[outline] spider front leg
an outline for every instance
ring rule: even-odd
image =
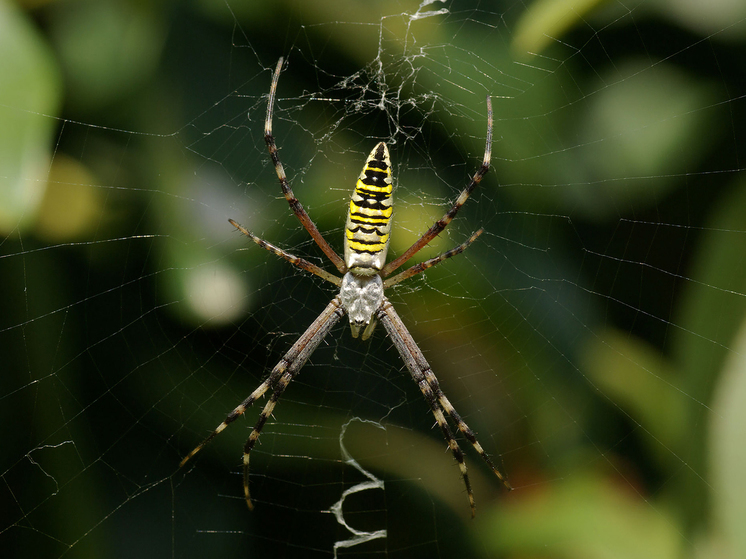
[[[181,460],[179,468],[183,467],[192,458],[219,434],[228,427],[228,425],[237,419],[260,397],[275,383],[282,374],[284,370],[281,366],[286,362],[283,360],[273,369],[268,378],[257,387],[242,403],[237,406],[215,430]]]
[[[509,490],[514,489],[511,485],[499,470],[495,466],[488,455],[477,440],[475,434],[471,429],[464,421],[439,387],[439,383],[433,372],[428,368],[424,373],[425,378],[438,400],[441,406],[456,424],[458,429],[471,444],[497,477],[501,480],[505,487]]]
[[[243,455],[243,484],[245,500],[249,509],[253,511],[253,506],[250,495],[249,484],[249,463],[250,453],[259,437],[266,422],[272,413],[277,402],[289,383],[297,373],[299,368],[296,367],[295,370],[285,370],[280,377],[270,398],[262,411],[258,420],[244,446]],[[285,363],[284,360],[281,364]]]
[[[508,489],[513,489],[505,478],[496,468],[486,453],[478,442],[474,433],[462,419],[440,388],[437,380],[425,358],[388,299],[384,298],[383,302],[376,314],[379,321],[383,324],[411,375],[420,388],[429,405],[454,457],[459,465],[467,492],[473,517],[475,516],[476,507],[463,453],[454,437],[452,432],[444,417],[443,410],[450,415],[460,430],[496,475]]]
[[[274,390],[262,412],[244,447],[243,464],[243,473],[244,494],[249,509],[253,509],[249,491],[249,454],[260,435],[262,428],[271,414],[279,398],[287,386],[304,365],[308,359],[334,326],[344,316],[345,311],[341,304],[340,297],[336,296],[283,357],[273,369],[268,378],[256,389],[237,407],[226,418],[208,437],[188,454],[178,466],[182,467],[231,423],[241,416],[254,401],[265,393],[269,388],[274,386]]]

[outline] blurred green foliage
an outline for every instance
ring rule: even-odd
[[[646,0],[633,7],[610,2],[558,0],[471,4],[90,0],[0,2],[0,275],[5,295],[0,303],[2,487],[0,541],[9,556],[211,556],[231,554],[330,556],[333,543],[348,536],[325,511],[356,477],[339,460],[338,427],[354,416],[382,421],[386,431],[365,424],[351,428],[344,443],[358,460],[386,481],[385,495],[359,495],[344,505],[361,528],[388,529],[388,538],[351,551],[403,556],[625,558],[746,558],[746,458],[744,298],[746,291],[746,188],[741,171],[744,154],[744,7],[722,0],[707,5]],[[361,347],[340,327],[283,400],[280,425],[268,428],[255,462],[257,512],[247,513],[233,474],[245,429],[221,436],[187,473],[175,469],[180,457],[251,390],[331,296],[330,291],[233,235],[225,218],[235,218],[271,241],[322,262],[282,200],[261,138],[270,71],[281,55],[289,60],[280,82],[275,131],[294,189],[334,246],[338,246],[346,198],[373,139],[390,140],[400,183],[392,252],[401,252],[443,211],[480,159],[485,131],[485,95],[492,94],[495,110],[494,170],[443,237],[422,258],[451,247],[481,225],[487,232],[465,255],[390,294],[450,396],[517,488],[508,495],[468,452],[479,513],[471,524],[457,475],[417,392],[382,334]]]

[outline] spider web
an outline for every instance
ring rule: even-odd
[[[0,274],[2,278],[0,408],[1,548],[10,556],[335,556],[737,557],[746,555],[744,457],[744,285],[743,82],[741,75],[746,9],[725,0],[706,5],[647,0],[631,3],[558,0],[492,3],[251,4],[237,1],[147,4],[111,0],[0,4],[0,53],[8,80],[0,86]],[[332,270],[282,198],[262,136],[271,72],[280,56],[287,58],[279,83],[273,129],[292,188],[328,241],[339,251],[350,192],[370,147],[384,139],[391,149],[395,181],[391,255],[400,254],[449,207],[482,159],[487,124],[485,97],[493,98],[495,138],[491,170],[447,230],[414,258],[419,262],[461,243],[480,226],[486,231],[466,252],[387,292],[453,403],[516,489],[509,494],[462,439],[479,512],[472,522],[463,484],[424,400],[381,327],[368,343],[352,339],[345,324],[338,325],[283,395],[252,454],[253,513],[247,510],[241,490],[241,448],[263,405],[257,404],[180,471],[177,463],[255,387],[334,295],[334,288],[256,247],[226,223],[231,217],[266,240]]]

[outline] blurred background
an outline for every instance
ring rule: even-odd
[[[746,556],[746,407],[746,259],[745,114],[746,4],[731,2],[552,0],[473,2],[267,2],[232,0],[0,0],[0,544],[7,557],[317,556],[623,558],[737,558]],[[293,189],[330,243],[340,252],[348,198],[367,154],[378,140],[389,143],[395,175],[395,214],[390,254],[400,254],[448,208],[482,160],[487,129],[486,96],[492,95],[494,114],[493,168],[449,228],[414,259],[418,262],[458,245],[481,226],[486,232],[465,253],[387,292],[430,362],[446,393],[516,490],[506,490],[463,440],[477,506],[474,519],[456,466],[422,397],[381,327],[368,343],[352,339],[345,324],[338,325],[286,391],[252,455],[252,513],[242,500],[241,449],[261,409],[254,406],[181,471],[177,465],[262,379],[335,294],[334,288],[261,250],[227,224],[231,217],[274,244],[332,270],[283,200],[262,136],[271,75],[280,56],[284,58],[273,129]]]

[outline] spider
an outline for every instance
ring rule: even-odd
[[[339,292],[272,370],[269,375],[207,438],[184,457],[179,466],[183,466],[259,398],[271,389],[271,395],[244,446],[243,459],[243,486],[245,499],[249,509],[253,509],[249,488],[249,456],[266,422],[283,392],[321,342],[344,315],[348,314],[352,336],[367,341],[378,321],[384,326],[411,375],[425,397],[459,467],[466,488],[473,518],[476,510],[463,453],[444,414],[449,416],[463,435],[507,488],[513,488],[495,466],[476,438],[475,434],[463,420],[440,388],[439,383],[426,359],[383,291],[462,252],[483,233],[483,228],[477,231],[464,243],[438,256],[417,264],[394,276],[388,277],[444,230],[487,172],[490,166],[493,121],[491,99],[487,97],[487,136],[483,162],[451,208],[401,256],[386,264],[392,213],[392,175],[389,151],[384,142],[377,143],[367,158],[351,198],[345,230],[343,260],[324,238],[292,191],[280,159],[272,130],[273,112],[278,82],[283,63],[280,57],[274,72],[268,99],[264,138],[284,195],[292,211],[317,244],[341,274],[341,278],[304,259],[293,255],[256,236],[231,218],[231,224],[261,247],[340,288]]]

